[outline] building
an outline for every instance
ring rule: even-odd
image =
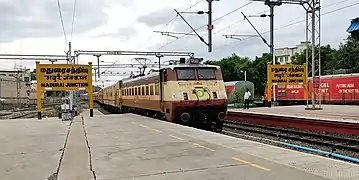
[[[306,48],[306,42],[301,42],[300,44],[295,46],[296,47],[287,47],[279,48],[275,49],[275,55],[277,58],[277,62],[281,64],[288,64],[292,62],[292,58],[296,53],[300,53],[304,51]],[[309,41],[308,43],[310,43]]]
[[[359,39],[359,17],[351,20],[351,24],[347,30],[347,32],[351,34],[355,39]]]
[[[27,90],[30,89],[30,76],[28,71],[18,71],[0,70],[0,99],[4,99],[5,103],[12,104],[18,103],[23,104],[27,103],[28,101],[28,97]]]

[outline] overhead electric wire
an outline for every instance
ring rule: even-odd
[[[173,21],[178,17],[177,13],[176,16],[175,16],[169,21],[161,28],[159,29],[164,29],[165,27],[167,31],[167,28],[166,27]],[[200,0],[198,1],[194,4],[182,11],[185,12],[197,5],[203,1],[205,0]],[[146,42],[150,42],[150,41],[154,34],[152,34],[147,40]],[[146,55],[145,57],[147,57]]]
[[[344,6],[340,8],[329,11],[322,14],[319,16],[324,16],[335,12],[341,10],[354,6],[359,5],[359,2],[355,3],[350,5]],[[287,24],[281,26],[274,29],[274,31],[285,28],[291,26],[304,22],[305,22],[305,19],[303,19],[301,20]],[[269,30],[267,31],[260,33],[262,34],[266,34],[270,32]],[[249,39],[248,37],[247,39]]]
[[[227,13],[213,20],[212,23],[213,23],[233,13],[247,6],[252,3],[254,2],[252,1],[251,1],[247,3]],[[161,49],[165,47],[182,38],[187,35],[184,35],[180,37],[179,38],[169,42],[170,43],[165,43],[167,44],[163,45],[156,50],[156,51]],[[204,25],[195,29],[195,31],[196,31],[202,28],[207,26],[207,24]],[[185,34],[189,34],[193,32],[193,30],[187,33]]]
[[[76,10],[77,0],[74,0],[73,13],[72,20],[71,35],[70,34],[71,38],[70,36],[70,42],[72,42],[74,27]]]
[[[187,8],[182,12],[184,12],[188,11],[190,9],[203,1],[205,0],[200,0],[198,1],[194,4]],[[176,16],[175,16],[162,27],[161,29],[165,28],[167,26],[174,20],[178,17],[177,13]]]
[[[63,32],[66,43],[67,45],[68,43],[68,42],[65,29],[63,18],[62,13],[60,2],[61,1],[57,0],[57,5],[59,12],[59,14],[61,22]]]
[[[322,14],[319,16],[324,16],[335,12],[341,10],[352,7],[358,5],[359,5],[359,2],[357,2],[346,6],[344,6],[340,8],[329,11]],[[277,30],[292,26],[300,23],[305,22],[305,19],[303,19],[298,21],[292,22],[296,19],[290,21],[289,22],[291,23],[285,24],[283,25],[274,29],[274,33]],[[227,46],[232,45],[234,45],[231,47],[234,47],[240,45],[241,43],[242,42],[249,39],[251,39],[254,37],[249,37],[244,39],[238,43],[234,42],[229,44],[219,46],[218,50],[219,49],[221,49]],[[325,6],[326,7],[333,6],[331,5],[336,5],[343,2],[350,1],[348,0],[344,0],[339,2]],[[268,29],[267,31],[261,32],[261,34],[266,34],[270,32]],[[295,18],[297,19],[299,18]],[[201,53],[200,55],[202,55]]]
[[[246,20],[244,19],[237,21],[223,28],[222,28],[212,34],[214,35],[218,34],[218,33],[223,31],[224,30],[229,28],[234,25],[240,23],[242,23]],[[254,15],[259,15],[264,13],[270,10],[265,10],[260,12],[259,12]],[[191,46],[191,44],[188,44],[182,48],[186,48],[190,46]]]
[[[241,23],[245,21],[245,19],[243,19],[238,21],[237,21],[223,28],[222,28],[219,30],[213,33],[214,34],[216,34],[226,29],[231,27],[232,26],[236,24]],[[259,12],[254,15],[259,15],[264,13],[270,10],[265,10],[260,12]]]

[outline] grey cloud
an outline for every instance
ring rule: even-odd
[[[146,25],[150,27],[154,27],[156,26],[163,25],[169,21],[170,19],[168,18],[171,18],[176,15],[175,11],[173,9],[169,8],[165,8],[155,12],[153,12],[149,14],[141,16],[137,18],[137,21]]]
[[[150,27],[153,27],[162,26],[169,22],[174,16],[175,18],[176,12],[171,8],[165,8],[158,11],[150,13],[151,14],[144,15],[137,18],[137,22],[142,23]],[[186,14],[182,14],[182,15],[191,26],[195,29],[196,29],[207,24],[207,17],[206,15]],[[169,24],[172,26],[172,30],[175,32],[179,32],[184,33],[189,32],[191,31],[190,27],[186,24],[184,20],[178,16]],[[207,29],[205,28],[200,28],[199,32]]]
[[[126,41],[127,41],[132,37],[138,33],[138,32],[134,27],[130,26],[126,27],[125,27],[117,29],[117,31],[108,33],[103,33],[96,35],[92,36],[95,37],[106,37],[121,38],[121,40]]]
[[[0,23],[3,27],[0,31],[0,41],[7,42],[21,38],[34,37],[57,37],[63,35],[62,28],[56,1],[42,0],[14,0],[10,1],[0,1]],[[77,2],[75,26],[74,27],[74,34],[78,33],[82,33],[102,25],[106,23],[108,16],[101,10],[105,7],[105,3],[97,0],[78,0]],[[73,1],[71,0],[61,0],[61,5],[62,13],[66,32],[68,37],[70,36],[72,23]]]

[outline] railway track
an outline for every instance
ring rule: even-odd
[[[346,153],[350,154],[354,153],[358,157],[359,147],[359,139],[357,138],[342,137],[338,136],[322,134],[311,132],[302,131],[291,129],[275,127],[266,126],[254,124],[250,124],[238,122],[230,121],[225,121],[224,126],[224,133],[229,134],[236,134],[240,136],[243,132],[248,133],[252,136],[258,137],[269,137],[270,139],[274,139],[278,141],[282,141],[286,142],[289,141],[293,141],[300,142],[316,146],[325,147],[325,149],[329,149],[333,152],[338,150],[342,151],[346,151]]]
[[[26,112],[28,113],[23,113],[15,115],[14,115],[8,119],[12,119],[27,118],[32,118],[37,117],[36,111],[35,113],[33,112]]]
[[[314,131],[330,133],[339,134],[347,136],[359,136],[359,122],[349,122],[333,121],[325,120],[318,118],[309,119],[304,117],[293,117],[278,115],[264,114],[260,114],[248,112],[240,112],[228,111],[227,116],[227,120],[245,123],[256,124],[260,124],[266,126],[273,126],[287,128],[295,128],[299,129],[303,131]]]

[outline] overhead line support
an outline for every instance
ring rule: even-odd
[[[266,5],[270,6],[271,10],[271,14],[274,14],[274,9],[272,12],[272,3],[291,4],[295,4],[303,6],[306,11],[306,46],[307,44],[306,53],[307,80],[307,85],[309,81],[308,75],[309,71],[308,66],[311,65],[311,73],[313,80],[316,78],[316,73],[318,73],[319,81],[319,85],[321,81],[321,54],[320,50],[321,40],[320,17],[320,0],[276,0],[278,1],[272,0],[251,0],[254,1],[264,1]],[[309,107],[309,101],[307,100],[307,109],[311,109],[315,110],[317,109],[321,109],[321,93],[319,93],[319,108],[316,107],[317,101],[316,94],[315,92],[318,87],[320,92],[320,86],[316,87],[312,86],[312,90],[311,99],[312,107]],[[274,40],[273,29],[273,17],[271,17],[271,45]],[[312,53],[313,54],[309,55],[309,42],[311,45],[311,49]],[[316,52],[316,46],[318,46],[318,52]],[[273,59],[273,64],[275,64],[275,59]],[[311,64],[309,58],[311,55]],[[274,53],[272,58],[275,58]],[[309,36],[311,36],[310,41],[309,40]],[[274,46],[272,51],[270,52],[274,51]],[[274,100],[275,102],[275,95]]]

